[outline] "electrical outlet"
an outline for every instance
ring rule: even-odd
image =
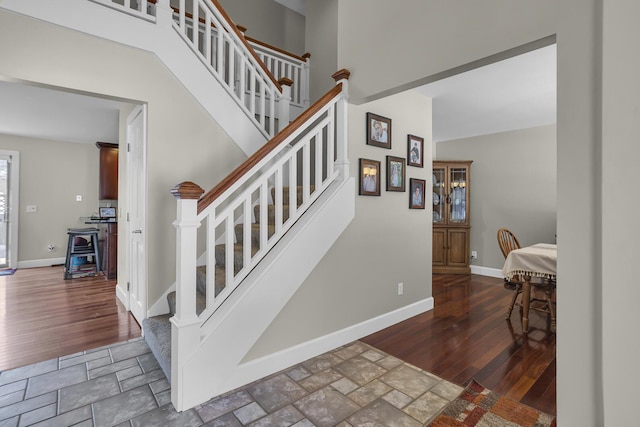
[[[398,289],[398,295],[403,295],[403,283],[398,283],[397,287]]]
[[[29,213],[36,213],[37,211],[37,207],[34,205],[27,205],[26,208],[26,212]]]
[[[477,251],[471,251],[471,260],[477,260],[478,256],[478,255]]]
[[[47,247],[48,251],[54,251],[56,247],[55,246],[54,244],[49,244]]]
[[[83,200],[83,196],[81,195],[76,195],[76,200],[77,202],[81,202]]]

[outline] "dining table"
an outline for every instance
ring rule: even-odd
[[[539,243],[534,245],[512,250],[507,256],[502,271],[507,280],[511,281],[518,277],[522,278],[522,322],[523,332],[528,332],[530,304],[531,300],[531,282],[535,277],[539,280],[552,281],[556,281],[557,265],[557,244]],[[554,332],[556,328],[555,312],[552,307],[549,307],[552,322],[551,327]]]

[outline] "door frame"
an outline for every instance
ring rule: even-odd
[[[7,230],[7,246],[6,250],[7,258],[7,268],[17,268],[18,262],[18,245],[19,241],[18,237],[19,223],[19,187],[20,165],[20,152],[12,150],[0,150],[0,155],[9,157],[11,165],[9,169],[9,195],[8,204],[9,210],[8,214],[9,220],[9,226]]]
[[[131,207],[130,199],[132,192],[132,180],[130,179],[133,167],[131,153],[129,150],[129,142],[132,136],[130,132],[130,126],[133,120],[142,113],[143,127],[141,147],[142,169],[143,182],[140,183],[137,192],[143,199],[144,211],[141,218],[143,231],[146,227],[146,217],[147,195],[146,181],[147,169],[146,155],[147,137],[147,107],[144,103],[135,106],[127,117],[125,142],[126,140],[125,153],[127,177],[126,182],[127,194],[125,210],[126,210],[126,220],[124,229],[124,233],[118,235],[123,236],[122,243],[125,255],[126,263],[126,269],[120,279],[118,287],[118,297],[127,310],[131,312],[131,294],[129,289],[129,285],[132,275],[132,255],[131,251],[132,233],[131,224],[129,220],[129,214]],[[148,242],[144,233],[143,236],[143,266],[140,278],[146,287],[148,272],[148,260],[146,256]],[[145,288],[144,299],[141,303],[146,308],[143,317],[146,318],[148,313],[147,300],[147,293],[148,289]],[[123,286],[119,285],[122,281],[127,283]],[[140,322],[142,319],[135,319]]]

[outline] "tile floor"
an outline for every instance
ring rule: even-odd
[[[145,341],[141,339],[71,355],[11,370],[0,372],[0,427],[45,426],[181,426],[341,426],[425,426],[449,402],[461,392],[461,388],[358,341],[339,348],[211,400],[187,411],[177,413],[170,402],[170,386]]]

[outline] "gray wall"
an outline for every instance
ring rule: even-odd
[[[307,5],[306,34],[306,49],[311,55],[310,84],[310,98],[312,102],[316,100],[333,87],[334,81],[330,76],[339,69],[337,52],[338,42],[338,25],[339,21],[338,8],[339,0],[308,0]]]
[[[633,425],[637,418],[634,386],[640,379],[636,364],[640,357],[640,345],[635,318],[640,291],[635,279],[640,231],[633,221],[640,216],[640,198],[629,195],[629,186],[623,184],[632,181],[640,163],[640,146],[638,142],[640,85],[637,76],[640,71],[640,59],[633,53],[640,35],[637,18],[640,13],[640,3],[633,1],[565,0],[559,5],[558,63],[558,302],[565,302],[558,311],[558,337],[566,337],[558,342],[558,374],[557,378],[558,416],[563,425],[606,426]]]
[[[395,92],[417,86],[419,82],[432,80],[434,76],[460,66],[554,34],[556,30],[556,0],[522,1],[488,0],[480,2],[466,1],[453,2],[437,0],[339,0],[338,57],[338,68],[348,68],[353,74],[351,85],[351,99],[355,104],[390,92]],[[314,3],[323,0],[310,0]]]
[[[546,126],[436,143],[436,160],[473,160],[471,171],[472,200],[471,209],[471,230],[470,249],[478,251],[478,259],[471,265],[501,269],[505,260],[497,244],[496,233],[499,228],[505,227],[511,229],[523,246],[542,242],[555,243],[556,227],[556,126]]]
[[[19,225],[18,236],[18,263],[66,257],[67,228],[87,226],[80,221],[80,217],[93,215],[98,209],[98,185],[99,151],[95,145],[72,143],[0,134],[0,149],[19,151],[20,155],[20,169],[19,204],[17,208]],[[36,213],[26,213],[26,205],[34,205],[38,208]],[[80,203],[75,201],[75,195],[82,195],[83,199]],[[56,246],[55,251],[47,251],[49,243]]]
[[[422,300],[431,297],[431,231],[430,210],[409,210],[409,192],[385,192],[384,179],[380,197],[356,195],[356,217],[343,234],[272,323],[247,356],[246,360],[263,355],[346,328]],[[407,158],[407,134],[425,137],[425,153],[431,153],[431,100],[411,90],[382,100],[358,106],[349,105],[349,155],[351,176],[359,177],[359,158],[379,160],[386,178],[386,155]],[[392,119],[392,150],[366,145],[366,112],[373,112]],[[426,179],[431,176],[431,156],[427,154],[424,160],[425,168],[408,167],[406,173],[407,187],[410,178]],[[397,285],[400,281],[404,283],[404,295],[397,296]]]
[[[222,6],[234,22],[247,28],[246,35],[298,55],[305,53],[305,17],[294,11],[272,0],[219,0]]]
[[[0,36],[0,76],[91,94],[101,94],[148,105],[147,139],[147,212],[148,302],[150,307],[175,280],[175,229],[172,224],[175,219],[176,203],[169,192],[177,183],[190,180],[209,190],[246,157],[228,136],[183,87],[152,54],[10,13],[0,9],[0,28],[3,34],[21,34],[20,38]],[[119,263],[118,284],[126,284],[128,272],[127,265]],[[119,208],[126,213],[126,192],[119,191]],[[121,175],[127,170],[121,161],[120,168]],[[52,192],[57,195],[62,194],[59,189],[53,187]]]
[[[606,425],[630,425],[637,419],[637,410],[632,391],[640,378],[637,368],[637,362],[640,358],[640,342],[637,338],[635,315],[638,310],[637,303],[640,299],[640,290],[635,280],[628,280],[637,274],[635,269],[639,256],[640,229],[635,224],[635,219],[640,218],[640,200],[633,192],[630,198],[629,189],[634,188],[640,163],[640,146],[637,139],[640,134],[640,84],[638,80],[640,73],[640,58],[633,52],[640,37],[640,28],[637,24],[637,19],[640,14],[640,2],[629,0],[617,2],[604,2],[602,42],[603,65],[602,132],[602,177],[600,190],[602,195],[602,248],[601,253],[603,266],[602,273],[602,335],[603,391],[604,417]],[[580,282],[574,282],[569,292],[579,292]],[[562,357],[576,357],[568,351]]]

